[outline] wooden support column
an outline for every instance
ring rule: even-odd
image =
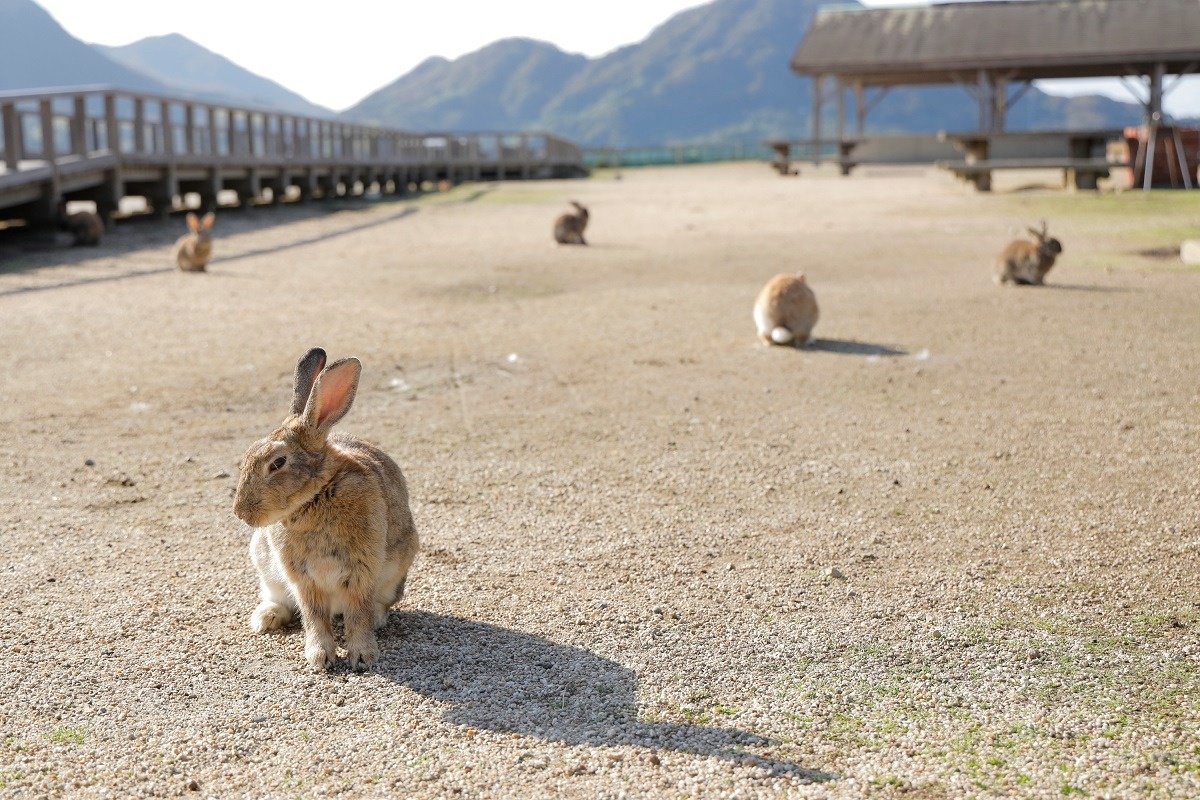
[[[992,86],[989,74],[986,70],[979,70],[977,78],[977,101],[979,109],[979,119],[978,130],[983,131],[988,131],[992,129],[993,107],[993,101]]]
[[[845,86],[840,78],[835,78],[835,83],[837,95],[836,100],[837,126],[837,139],[840,147],[845,138]]]
[[[1158,130],[1162,122],[1163,77],[1165,72],[1165,66],[1160,63],[1154,66],[1149,76],[1149,96],[1147,104],[1147,137],[1144,161],[1143,183],[1142,187],[1144,191],[1151,189]]]
[[[854,97],[856,116],[856,135],[860,137],[864,134],[865,125],[865,121],[867,110],[865,103],[863,80],[856,80],[854,84]]]
[[[823,102],[825,75],[818,75],[813,78],[812,117],[812,155],[814,164],[820,165],[820,158],[821,120]]]
[[[991,77],[991,108],[990,131],[999,133],[1005,130],[1007,107],[1007,76],[993,73]]]

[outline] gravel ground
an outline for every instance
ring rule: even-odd
[[[907,169],[781,178],[758,164],[601,173],[590,181],[466,186],[411,202],[220,212],[210,273],[186,276],[167,267],[181,220],[122,224],[95,250],[9,236],[0,241],[0,344],[10,367],[0,383],[0,614],[0,797],[84,796],[349,797],[1180,797],[1200,795],[1200,588],[1200,274],[1161,256],[1200,228],[1200,197],[1179,193],[1071,194],[1037,189],[973,196],[943,176]],[[382,659],[371,673],[307,671],[299,631],[253,636],[246,623],[257,598],[246,530],[230,510],[240,454],[284,417],[294,360],[312,344],[365,363],[356,405],[341,427],[383,445],[408,474],[423,550],[381,640]],[[758,345],[749,313],[756,291],[773,273],[804,269],[822,307],[815,346],[799,351]],[[994,288],[989,262],[1014,231],[1045,217],[1066,248],[1045,289]],[[571,198],[590,205],[589,248],[553,247],[549,227]]]

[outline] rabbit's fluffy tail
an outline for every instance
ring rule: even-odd
[[[785,327],[781,326],[777,326],[770,333],[771,339],[778,344],[786,344],[792,342],[794,338],[793,333]]]

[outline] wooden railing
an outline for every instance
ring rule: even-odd
[[[584,172],[582,151],[575,144],[550,134],[533,132],[419,133],[350,123],[331,118],[310,117],[102,87],[83,88],[0,94],[0,208],[25,204],[42,211],[63,196],[88,197],[113,208],[122,195],[140,193],[162,206],[184,191],[197,191],[208,201],[222,188],[253,194],[265,185],[276,191],[296,185],[303,195],[341,194],[346,184],[389,186],[399,191],[424,180],[464,180],[570,176]]]

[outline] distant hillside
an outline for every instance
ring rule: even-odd
[[[807,118],[807,88],[787,69],[788,60],[816,10],[825,0],[719,0],[675,15],[653,30],[645,40],[595,60],[557,97],[549,98],[541,121],[544,126],[590,144],[631,145],[678,141],[748,139],[795,133]]]
[[[693,142],[752,141],[768,137],[805,135],[810,125],[811,84],[788,70],[789,59],[819,5],[828,0],[716,0],[673,16],[642,41],[593,60],[567,54],[548,44],[520,39],[501,41],[453,61],[434,58],[345,111],[343,117],[410,129],[453,130],[537,127],[565,136],[588,146],[631,146]],[[868,117],[869,132],[922,132],[975,127],[978,117],[974,101],[956,86],[893,90]],[[1135,124],[1140,118],[1139,107],[1100,97],[1060,98],[1032,90],[1010,111],[1011,128]]]
[[[117,63],[70,35],[43,9],[32,0],[0,0],[0,90],[18,90],[54,87],[105,84],[133,90],[165,92],[166,86],[144,74]]]
[[[272,108],[308,116],[334,116],[331,110],[313,103],[275,82],[255,74],[179,34],[146,38],[127,45],[116,47],[93,45],[96,50],[128,68],[154,78],[169,87],[171,92],[230,104]]]
[[[557,96],[569,80],[589,64],[587,57],[568,54],[550,44],[529,39],[505,39],[453,61],[438,57],[428,59],[402,78],[370,95],[344,115],[358,120],[382,123],[411,130],[492,130],[526,128],[537,123],[542,115],[548,98]]]

